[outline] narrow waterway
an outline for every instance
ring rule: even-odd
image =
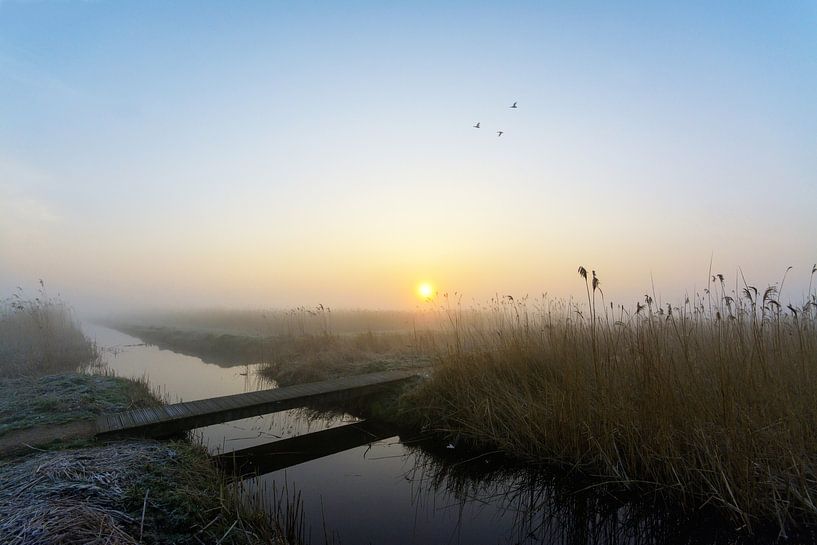
[[[510,467],[497,455],[461,455],[457,446],[394,436],[245,480],[246,494],[263,496],[270,510],[285,509],[284,495],[291,498],[299,491],[302,504],[305,541],[314,544],[376,545],[497,544],[610,544],[714,543],[720,541],[713,526],[703,526],[669,510],[649,510],[649,501],[624,504],[602,495],[563,489],[557,478]],[[226,367],[205,363],[201,359],[147,345],[137,338],[98,325],[85,325],[86,333],[97,342],[106,363],[119,376],[148,379],[150,386],[169,401],[192,400],[276,387],[275,383],[259,377],[257,365]],[[297,409],[199,429],[194,432],[214,455],[355,422],[351,415],[318,418]]]

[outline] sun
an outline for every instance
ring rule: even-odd
[[[431,298],[434,292],[433,288],[431,284],[426,282],[422,282],[424,283],[419,284],[417,288],[417,294],[423,299],[427,299]]]

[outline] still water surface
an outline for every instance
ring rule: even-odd
[[[566,492],[554,477],[512,467],[495,455],[465,455],[449,445],[395,436],[263,475],[245,482],[246,493],[265,495],[271,511],[286,488],[290,497],[298,490],[303,504],[305,540],[313,544],[377,545],[496,544],[620,544],[717,543],[716,529],[670,512],[649,510],[649,501],[628,505],[597,494]],[[275,383],[259,377],[257,365],[227,367],[206,363],[202,359],[146,345],[137,338],[97,325],[85,325],[86,332],[98,344],[109,367],[122,377],[143,378],[169,401],[186,401],[275,387]],[[316,418],[298,409],[195,430],[213,455],[346,424],[356,420],[349,415]]]

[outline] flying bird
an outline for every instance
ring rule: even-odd
[[[472,127],[479,129],[480,127],[480,122],[478,122]]]
[[[501,137],[501,136],[504,132],[505,131],[498,130],[497,132],[497,136],[500,137]]]
[[[517,102],[514,102],[509,108],[513,109],[517,109]]]

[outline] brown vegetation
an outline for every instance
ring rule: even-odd
[[[747,527],[773,521],[784,531],[794,522],[817,518],[817,297],[811,292],[803,305],[783,305],[777,285],[761,291],[745,283],[736,295],[729,290],[722,275],[714,275],[709,289],[680,305],[659,306],[651,295],[631,310],[605,303],[597,275],[580,269],[587,286],[587,307],[573,302],[503,298],[483,313],[450,308],[451,340],[440,354],[433,378],[407,400],[415,416],[427,426],[539,462],[552,462],[580,468],[607,481],[662,488],[688,508],[714,503]]]
[[[38,295],[33,299],[26,299],[19,290],[10,297],[0,302],[0,377],[37,376],[74,370],[92,364],[96,358],[96,348],[84,335],[70,308],[59,299],[49,297],[42,282]]]

